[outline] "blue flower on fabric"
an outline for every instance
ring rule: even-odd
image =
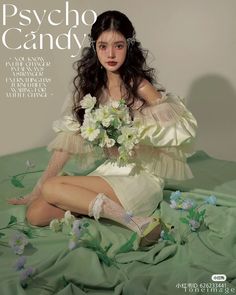
[[[10,247],[13,249],[14,253],[19,255],[23,254],[25,246],[28,244],[28,240],[26,236],[22,233],[18,231],[10,238],[9,243]]]
[[[73,223],[72,230],[72,234],[75,235],[79,240],[81,233],[81,221],[77,219],[77,221],[76,219]]]
[[[71,238],[70,238],[68,246],[69,250],[72,250],[76,248],[78,244],[79,238],[81,237],[82,231],[82,225],[80,220],[77,219],[73,221],[73,223],[71,233]]]
[[[181,198],[181,193],[178,189],[178,191],[172,192],[170,196],[170,200],[177,201]]]
[[[207,204],[216,205],[216,201],[217,201],[216,197],[214,195],[210,195],[212,196],[207,197],[205,201]]]
[[[17,271],[19,271],[24,268],[24,266],[26,262],[26,256],[20,256],[16,262],[14,266],[14,269]]]

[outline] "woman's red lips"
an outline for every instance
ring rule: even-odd
[[[110,66],[114,66],[118,63],[114,61],[111,61],[106,63]]]

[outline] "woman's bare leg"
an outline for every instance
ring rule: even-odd
[[[93,199],[94,200],[97,195],[102,192],[108,197],[117,203],[121,205],[115,193],[108,183],[103,179],[97,176],[58,176],[50,179],[43,185],[42,191],[42,195],[45,200],[49,203],[54,205],[64,210],[69,210],[72,212],[76,212],[81,214],[88,215],[89,205]]]
[[[50,204],[41,203],[41,206],[45,209],[40,211],[36,204],[28,209],[28,220],[30,216],[37,216],[41,224],[48,221],[45,218],[45,211],[49,212],[49,216],[47,216],[49,221],[53,218],[60,218],[64,215],[64,210],[69,210],[80,214],[87,215],[92,212],[94,217],[94,212],[98,212],[98,218],[102,217],[110,219],[119,223],[136,232],[142,236],[143,232],[152,224],[156,222],[150,217],[134,216],[127,218],[128,217],[126,212],[120,203],[115,193],[108,183],[102,178],[95,176],[57,176],[49,179],[42,187],[42,197]],[[159,238],[161,229],[160,224],[156,223],[155,226],[155,237],[154,241]],[[57,209],[62,210],[63,211],[57,211]],[[151,228],[151,232],[153,232],[153,228]],[[99,210],[94,210],[95,208]]]
[[[99,191],[103,191],[113,199],[119,203],[119,201],[116,197],[114,192],[111,187],[106,186],[107,183],[102,179],[98,177],[96,177],[98,181],[90,181],[95,177],[81,176],[56,176],[47,181],[47,182],[43,187],[43,192],[47,191],[44,198],[41,194],[36,200],[33,200],[28,206],[26,216],[27,220],[33,225],[41,226],[45,226],[49,224],[52,219],[56,218],[60,219],[64,217],[65,210],[69,210],[73,211],[71,207],[69,208],[66,204],[62,204],[60,208],[56,205],[57,199],[61,194],[62,190],[68,197],[68,190],[64,191],[65,188],[61,189],[63,183],[69,185],[69,192],[71,186],[73,191],[73,186],[79,187],[78,183],[79,184],[84,187],[88,187],[88,186],[94,190],[92,194],[93,197],[97,195]],[[82,212],[87,215],[88,213],[87,208],[89,201],[84,198],[83,197],[84,205],[86,209]],[[78,191],[76,191],[76,198],[78,195]],[[51,203],[48,202],[49,198]],[[87,193],[85,192],[85,193],[87,197]],[[97,190],[97,192],[94,191]]]
[[[142,230],[149,224],[152,219],[151,217],[133,216],[129,218],[126,212],[112,188],[103,178],[96,176],[67,176],[65,177],[61,176],[52,178],[42,187],[42,194],[46,201],[62,209],[67,210],[85,215],[89,215],[98,218],[93,213],[99,211],[99,217],[107,218],[117,222],[141,234]],[[97,206],[99,202],[99,209]]]

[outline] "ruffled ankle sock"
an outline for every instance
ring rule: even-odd
[[[140,237],[153,219],[151,217],[133,216],[127,212],[125,211],[123,207],[112,200],[102,193],[101,193],[96,196],[96,198],[90,203],[89,208],[89,216],[92,217],[92,216],[97,220],[101,217],[109,219],[121,224],[135,232],[137,232]]]

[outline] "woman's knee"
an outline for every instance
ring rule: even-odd
[[[44,199],[46,201],[51,204],[55,204],[56,200],[56,194],[58,190],[58,186],[61,184],[60,177],[55,176],[50,178],[43,183],[41,189],[42,196]]]
[[[44,226],[49,225],[50,221],[53,219],[60,219],[64,217],[64,215],[65,211],[61,209],[51,205],[42,198],[39,198],[31,203],[27,209],[26,214],[26,218],[28,222],[32,225],[39,226]]]
[[[45,209],[43,205],[43,200],[41,201],[35,200],[37,201],[32,202],[27,209],[26,214],[26,218],[28,222],[32,225],[37,226],[44,226],[48,224],[48,222],[46,222],[44,217],[45,213]]]

